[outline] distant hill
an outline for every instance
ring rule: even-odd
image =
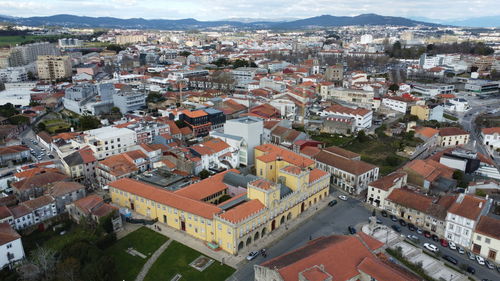
[[[412,17],[413,20],[428,22],[441,24],[446,25],[460,26],[467,27],[500,27],[500,15],[495,16],[487,16],[474,18],[470,18],[458,20],[451,20],[435,19],[423,17]]]
[[[186,30],[187,29],[199,29],[224,26],[231,27],[252,29],[257,28],[284,29],[304,29],[318,27],[330,27],[356,25],[388,25],[411,26],[421,25],[432,26],[438,26],[438,24],[422,22],[400,17],[383,16],[374,14],[364,14],[352,17],[344,16],[338,16],[325,15],[298,20],[286,21],[248,21],[248,19],[241,20],[201,21],[192,18],[175,20],[159,19],[149,19],[137,18],[123,19],[111,17],[90,17],[61,14],[52,16],[38,17],[16,18],[5,16],[0,16],[0,21],[2,21],[31,26],[44,26],[85,27],[118,28],[143,29]]]

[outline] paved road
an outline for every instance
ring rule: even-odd
[[[45,147],[39,143],[36,139],[36,136],[32,129],[28,129],[22,134],[22,138],[23,144],[31,148],[34,153],[35,154],[31,154],[32,156],[33,162],[42,162],[51,160],[53,161],[57,161],[57,154],[55,153],[51,153],[49,152],[47,147]],[[54,158],[50,158],[49,156],[50,154],[54,156]],[[37,156],[40,156],[41,159],[38,159]],[[32,142],[32,140],[35,140],[36,142]],[[43,156],[41,155],[43,152]]]
[[[272,246],[266,249],[268,254],[266,258],[259,256],[255,259],[243,265],[232,277],[228,279],[234,281],[238,280],[242,281],[253,280],[254,276],[253,266],[302,246],[309,241],[310,238],[314,239],[321,236],[336,234],[347,234],[347,227],[351,225],[357,225],[368,221],[368,217],[371,215],[371,211],[366,209],[358,200],[349,198],[348,201],[336,200],[340,203],[333,207],[327,207],[320,211],[308,221],[276,243]],[[341,193],[333,192],[334,196]]]
[[[484,279],[491,280],[500,280],[500,273],[495,269],[490,269],[485,266],[480,265],[474,260],[469,260],[467,254],[459,254],[458,251],[450,249],[451,248],[441,246],[440,242],[436,242],[431,239],[424,236],[411,231],[406,227],[401,227],[402,232],[405,236],[409,234],[417,235],[420,239],[418,243],[413,241],[411,243],[417,244],[423,248],[423,243],[429,243],[433,244],[438,247],[442,255],[448,255],[453,257],[458,260],[458,264],[456,267],[460,266],[461,264],[465,264],[475,268],[476,272],[473,276],[480,280]],[[378,218],[381,219],[383,224],[390,226],[394,224],[399,225],[399,223],[391,221],[388,217],[383,217],[378,214]]]

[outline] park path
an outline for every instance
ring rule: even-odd
[[[157,249],[144,265],[139,273],[136,278],[135,281],[143,281],[152,266],[156,261],[161,254],[165,251],[173,240],[171,238],[167,241]]]

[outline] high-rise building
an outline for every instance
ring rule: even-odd
[[[21,46],[18,46],[12,49],[10,56],[10,61],[9,59],[10,66],[21,66],[33,62],[37,60],[38,56],[56,56],[60,55],[60,52],[56,45],[51,43],[45,42],[40,42],[38,43],[29,44]]]
[[[336,86],[340,86],[342,82],[343,78],[343,65],[341,64],[336,64],[338,65],[328,66],[326,69],[325,74],[325,78],[327,81],[334,82]]]
[[[67,56],[53,56],[49,55],[47,56],[39,56],[37,62],[37,67],[39,79],[42,80],[55,81],[55,80],[64,78],[71,77],[72,73],[71,59]]]

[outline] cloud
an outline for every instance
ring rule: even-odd
[[[351,16],[366,13],[375,13],[390,16],[415,17],[423,17],[441,19],[460,19],[484,16],[492,16],[500,12],[500,1],[496,0],[416,0],[412,1],[400,0],[381,0],[377,1],[369,0],[303,0],[299,1],[293,0],[190,0],[177,1],[169,0],[112,0],[108,1],[98,0],[54,0],[32,1],[21,0],[15,1],[0,1],[0,13],[15,16],[34,16],[59,14],[63,13],[90,16],[110,16],[124,18],[134,17],[175,19],[184,18],[195,18],[201,20],[213,20],[240,17],[249,18],[302,18],[326,14]]]

